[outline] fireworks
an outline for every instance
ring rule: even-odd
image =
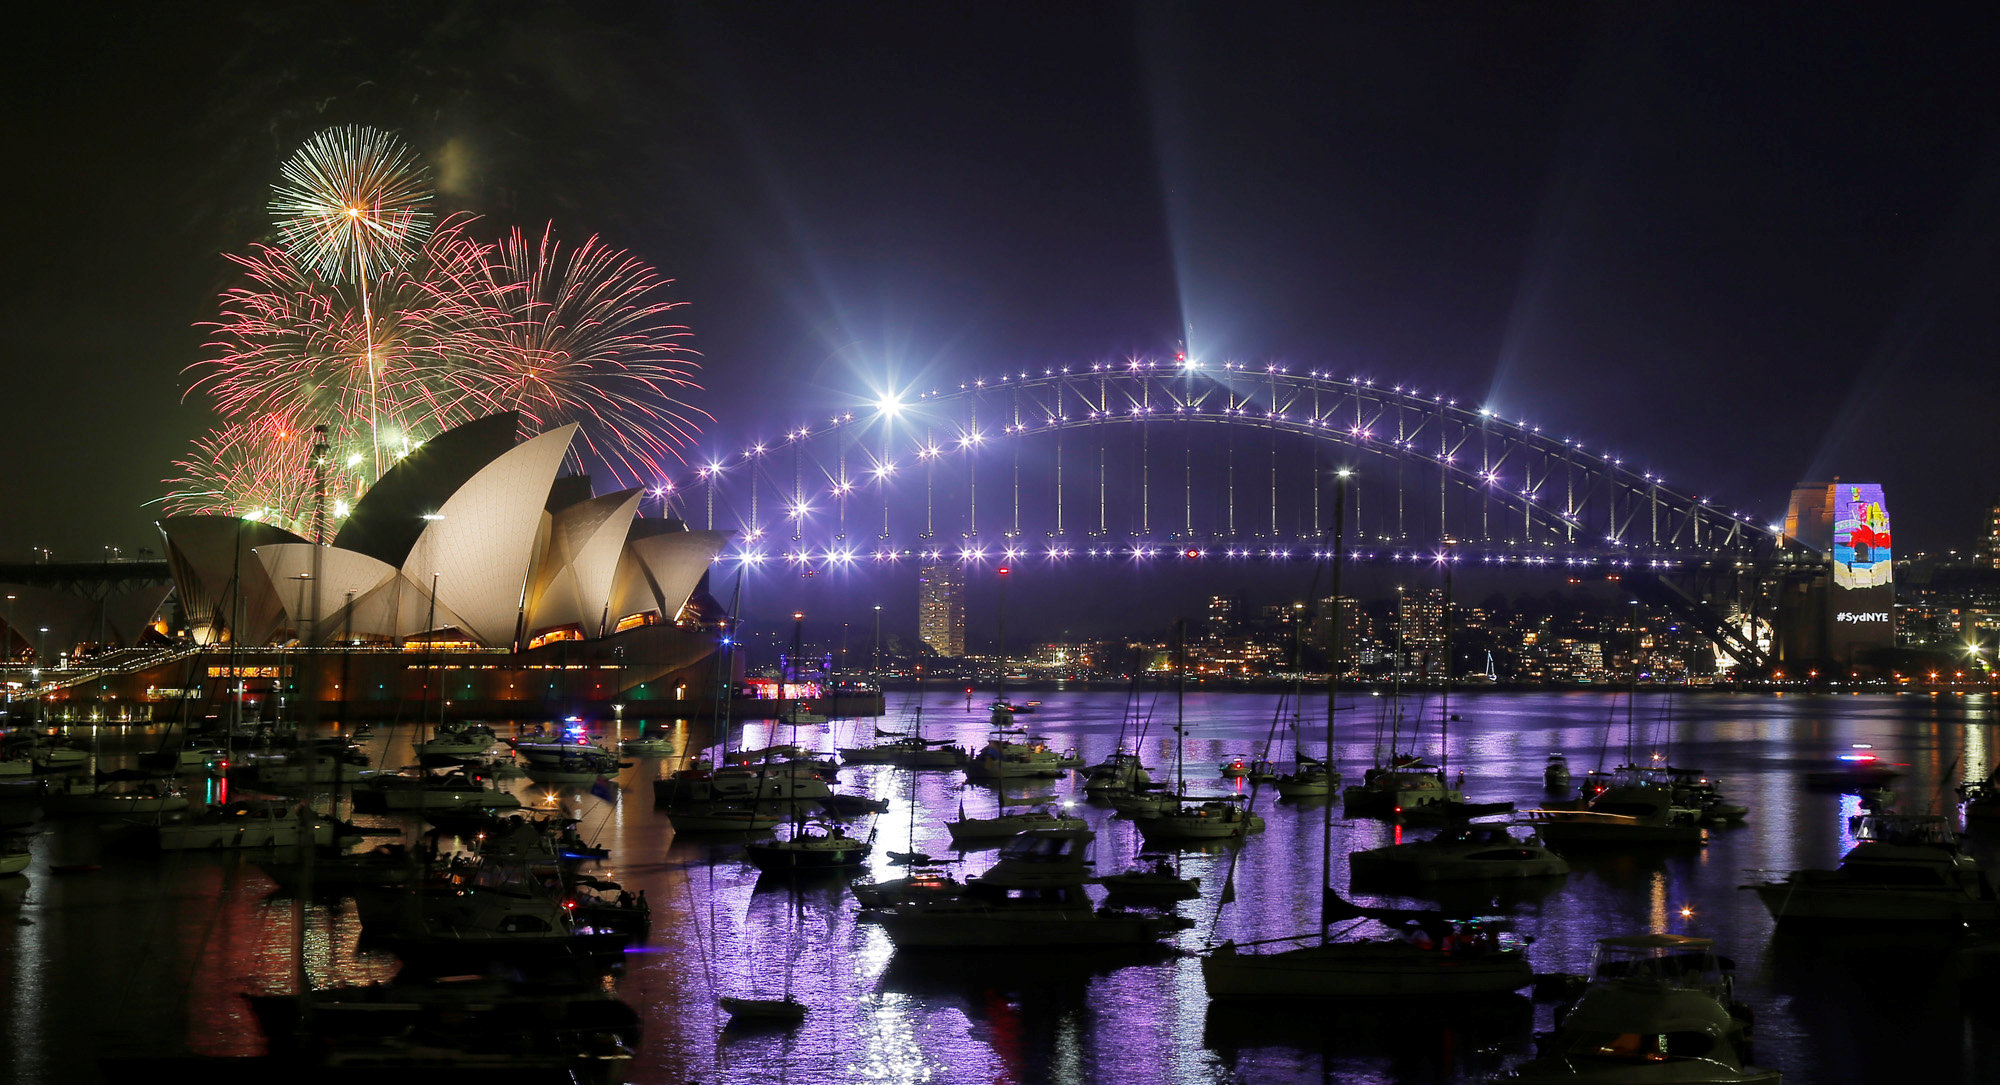
[[[166,514],[214,513],[243,516],[280,526],[310,538],[315,496],[312,463],[314,437],[309,428],[303,430],[278,415],[266,415],[251,421],[230,423],[196,440],[189,458],[173,463],[179,477],[165,503]],[[348,467],[335,460],[328,472],[329,515],[337,512],[333,503],[356,484]]]
[[[349,433],[370,415],[370,377],[381,385],[381,429],[391,444],[412,427],[437,429],[436,420],[462,421],[475,416],[454,408],[458,393],[450,376],[483,351],[487,339],[479,333],[502,315],[483,301],[491,292],[486,273],[492,247],[468,237],[464,228],[470,219],[447,219],[412,258],[370,285],[373,305],[364,307],[358,284],[328,284],[282,248],[260,247],[249,256],[229,256],[246,274],[248,283],[223,294],[220,319],[210,322],[209,358],[189,368],[199,374],[192,390],[210,393],[220,414],[237,419],[272,414]]]
[[[567,248],[546,229],[535,243],[515,231],[496,246],[473,238],[468,215],[448,218],[431,230],[426,216],[361,215],[365,229],[347,230],[339,216],[306,211],[307,196],[318,192],[320,209],[338,204],[327,161],[347,162],[355,173],[421,179],[421,171],[387,135],[347,128],[315,139],[285,166],[291,197],[272,206],[283,215],[283,243],[232,256],[247,282],[224,293],[203,360],[189,367],[195,392],[207,394],[226,423],[197,442],[191,457],[177,462],[167,506],[170,513],[258,511],[260,517],[298,529],[312,518],[310,444],[295,435],[326,424],[335,452],[329,502],[358,496],[401,453],[446,429],[497,411],[517,410],[537,429],[580,422],[579,464],[635,485],[656,481],[706,416],[677,397],[693,384],[698,362],[664,292],[670,281],[641,261],[594,238]]]
[[[667,322],[680,304],[660,297],[667,281],[643,262],[594,238],[567,250],[547,228],[534,243],[515,230],[497,246],[488,268],[488,307],[500,315],[484,327],[483,365],[463,381],[490,410],[516,409],[538,430],[575,421],[588,455],[622,481],[641,484],[659,476],[679,445],[699,431],[689,416],[701,414],[674,396],[676,389],[694,388],[695,354],[683,341],[692,333],[684,326]]]
[[[331,281],[360,281],[404,262],[422,242],[430,227],[428,171],[404,144],[390,133],[362,126],[342,126],[316,134],[280,168],[285,182],[276,186],[269,207],[278,224],[283,245],[298,260]]]

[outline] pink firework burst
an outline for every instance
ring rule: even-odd
[[[564,247],[549,227],[533,242],[516,229],[497,245],[488,264],[489,292],[480,311],[503,314],[484,328],[485,346],[478,369],[462,376],[493,409],[516,409],[537,428],[579,422],[584,456],[625,483],[642,484],[657,479],[699,431],[699,420],[709,417],[680,397],[683,392],[697,389],[698,354],[685,343],[692,333],[671,315],[684,304],[664,297],[669,281],[644,262],[593,237],[574,247]]]

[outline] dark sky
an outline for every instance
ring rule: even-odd
[[[1978,7],[1910,14],[1887,5],[1568,4],[508,4],[465,1],[400,5],[56,8],[67,24],[17,41],[7,125],[14,199],[5,264],[7,468],[0,479],[0,560],[49,545],[60,560],[150,545],[160,477],[209,419],[182,391],[230,268],[219,256],[269,236],[264,204],[281,160],[321,126],[357,122],[400,131],[438,170],[441,210],[475,210],[494,228],[554,221],[568,238],[599,232],[673,276],[704,361],[711,434],[732,445],[814,416],[860,390],[863,370],[940,382],[1000,368],[1168,351],[1190,321],[1201,354],[1321,365],[1442,390],[1611,448],[1733,508],[1776,516],[1793,482],[1836,475],[1886,483],[1900,552],[1968,544],[1980,503],[2000,492],[2000,267],[2000,100],[1993,29]]]

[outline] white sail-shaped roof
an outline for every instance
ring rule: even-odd
[[[427,599],[435,573],[439,628],[446,624],[443,615],[450,613],[453,625],[469,637],[492,647],[511,644],[529,576],[545,501],[577,428],[573,423],[524,441],[482,468],[432,514],[402,567],[403,579]]]
[[[610,614],[612,621],[656,611],[662,620],[670,621],[676,616],[730,536],[732,532],[671,530],[641,536],[636,534],[627,541],[611,596]]]
[[[319,629],[301,629],[316,644],[330,644],[351,637],[403,638],[422,632],[434,623],[440,628],[460,625],[461,618],[440,600],[433,619],[429,578],[418,584],[398,569],[368,555],[332,547],[317,548],[303,543],[259,547],[255,555],[273,583],[288,584],[287,611],[304,607],[293,619],[295,629],[311,622],[316,594]],[[316,548],[320,567],[315,581],[312,565]]]
[[[575,624],[587,637],[603,634],[615,574],[643,490],[633,489],[575,503],[552,514],[548,544],[529,592],[527,629],[532,633]]]
[[[215,642],[234,616],[243,624],[238,643],[264,644],[283,622],[284,602],[252,554],[254,548],[268,544],[305,542],[298,536],[275,526],[234,517],[201,515],[166,518],[157,524],[165,539],[166,556],[182,608],[197,644]],[[240,577],[240,599],[231,586]]]

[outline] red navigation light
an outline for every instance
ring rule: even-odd
[[[1193,559],[1200,557],[1200,551],[1191,548],[1184,551],[1184,558]]]
[[[997,568],[997,573],[1002,576],[1010,574],[1010,567],[1003,565]]]

